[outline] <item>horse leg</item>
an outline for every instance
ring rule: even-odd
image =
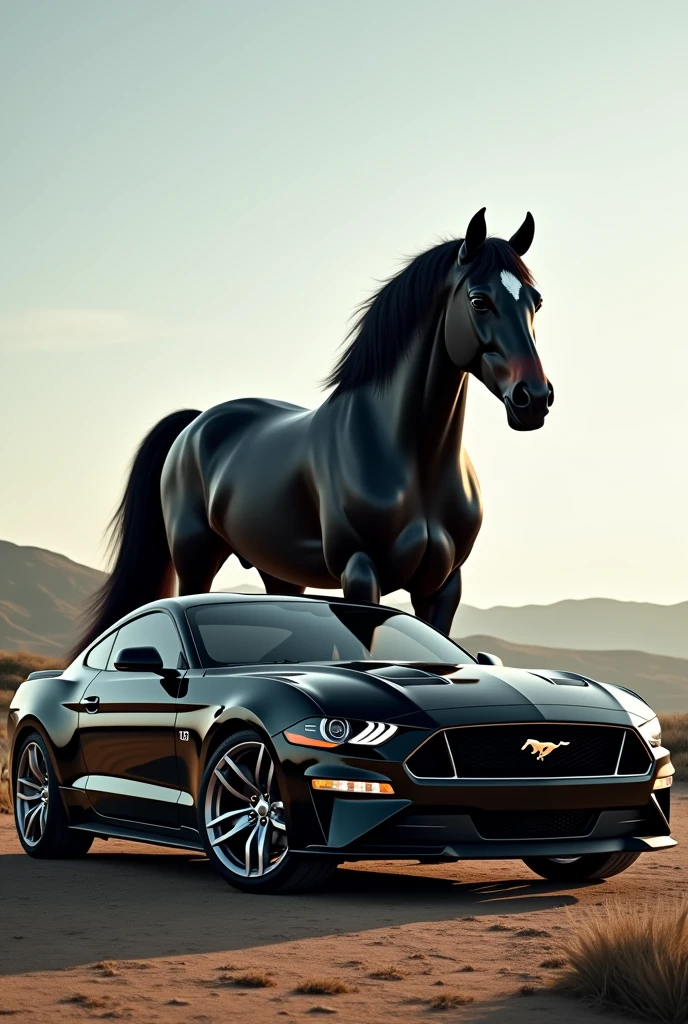
[[[341,585],[345,598],[354,601],[362,601],[374,603],[380,603],[380,585],[377,571],[370,557],[362,551],[358,551],[350,557],[341,577]]]
[[[209,592],[215,577],[221,566],[232,553],[231,549],[225,540],[212,531],[206,524],[199,523],[194,531],[186,530],[181,533],[174,531],[170,540],[170,547],[173,563],[178,579],[178,594],[182,596]]]
[[[299,596],[304,593],[305,587],[287,582],[273,576],[262,570],[258,570],[265,586],[266,594],[282,595],[287,596]]]
[[[461,597],[461,569],[458,567],[452,571],[439,589],[429,596],[420,597],[411,592],[411,598],[414,610],[418,618],[423,619],[438,630],[448,636],[452,625],[453,619],[459,605]]]

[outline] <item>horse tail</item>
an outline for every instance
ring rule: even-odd
[[[160,491],[160,484],[163,465],[175,439],[201,412],[194,410],[180,410],[160,420],[143,439],[133,459],[129,476],[122,499],[108,527],[108,550],[115,556],[112,571],[103,586],[96,592],[86,613],[87,624],[84,633],[68,656],[70,661],[109,626],[138,606],[168,595],[171,591],[172,575],[172,562],[166,534]]]

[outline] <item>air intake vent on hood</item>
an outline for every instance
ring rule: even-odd
[[[403,686],[432,685],[449,685],[452,681],[437,674],[412,665],[397,665],[393,664],[369,670],[369,674],[391,681]]]
[[[576,674],[563,671],[555,670],[550,671],[546,670],[531,670],[531,674],[535,675],[555,685],[566,686],[587,687],[589,684],[585,678]]]

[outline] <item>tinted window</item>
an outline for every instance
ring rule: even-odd
[[[256,602],[197,606],[188,610],[187,615],[204,665],[208,667],[246,663],[292,663],[312,661],[346,661],[373,660],[451,664],[472,663],[473,659],[454,643],[415,617],[387,609],[349,606],[323,602]]]
[[[88,653],[85,663],[90,667],[101,669],[105,669],[116,637],[116,632],[109,636],[94,646]]]
[[[116,641],[108,661],[107,669],[114,669],[114,662],[122,649],[133,647],[155,647],[160,655],[165,668],[178,668],[182,648],[177,630],[170,616],[163,612],[154,612],[140,617],[120,628],[117,634]]]

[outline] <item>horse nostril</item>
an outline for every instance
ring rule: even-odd
[[[522,381],[516,384],[513,389],[510,398],[512,404],[517,407],[524,408],[528,406],[531,400],[529,391],[525,383]]]
[[[551,407],[554,401],[554,389],[551,383],[548,381],[548,396],[547,403],[548,407]]]

